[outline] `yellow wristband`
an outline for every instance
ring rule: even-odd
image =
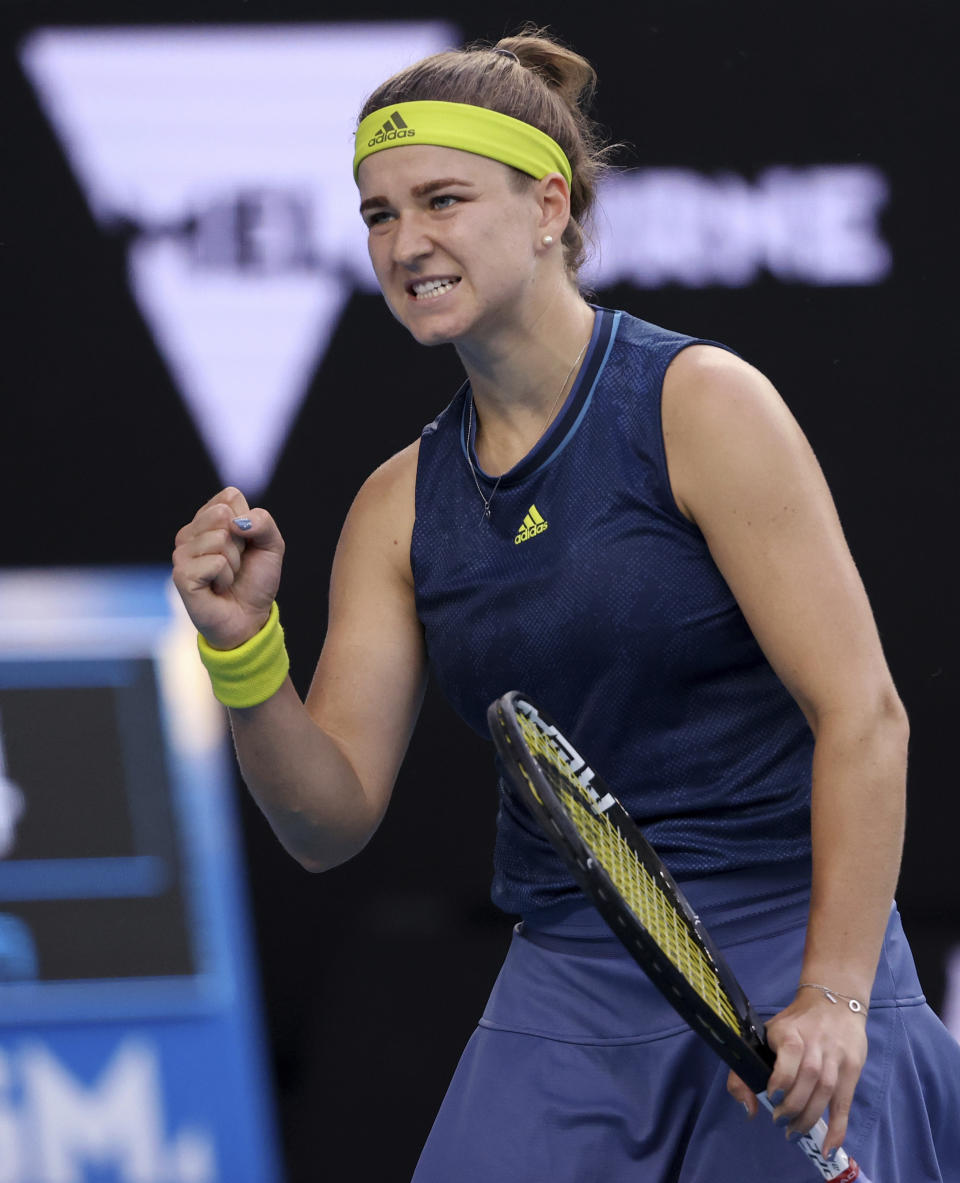
[[[215,697],[227,707],[251,707],[266,701],[280,688],[289,671],[289,658],[285,647],[283,630],[280,624],[277,603],[273,602],[266,624],[258,633],[238,647],[228,650],[213,649],[202,635],[198,633],[198,647],[201,660],[209,673]]]

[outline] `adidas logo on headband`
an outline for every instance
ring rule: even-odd
[[[385,142],[397,140],[402,138],[415,136],[416,132],[406,124],[398,111],[394,111],[389,117],[378,132],[368,141],[367,146],[371,148]]]

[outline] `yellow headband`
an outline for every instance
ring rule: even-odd
[[[487,108],[466,104],[435,101],[411,101],[384,107],[367,116],[357,128],[354,167],[355,180],[362,160],[373,153],[394,147],[424,144],[459,149],[497,160],[539,179],[550,173],[560,173],[571,185],[572,171],[568,159],[558,144],[549,136],[530,124]]]

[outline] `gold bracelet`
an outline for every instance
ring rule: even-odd
[[[867,1015],[869,1011],[869,1007],[856,998],[846,995],[819,984],[803,982],[798,985],[797,989],[806,988],[816,989],[822,992],[832,1004],[837,1004],[839,999],[846,1001],[849,1009],[855,1013]]]
[[[289,659],[286,648],[277,605],[274,600],[267,622],[259,632],[238,647],[227,650],[213,649],[202,635],[198,633],[198,647],[201,660],[209,674],[214,694],[221,703],[231,708],[243,708],[258,705],[275,694],[286,678],[289,668]]]

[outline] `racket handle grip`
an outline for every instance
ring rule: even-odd
[[[842,1147],[838,1149],[832,1161],[827,1161],[823,1154],[823,1145],[828,1129],[826,1122],[821,1118],[797,1143],[821,1178],[832,1183],[872,1183],[849,1156]],[[758,1095],[758,1100],[772,1113],[774,1108],[765,1091]]]

